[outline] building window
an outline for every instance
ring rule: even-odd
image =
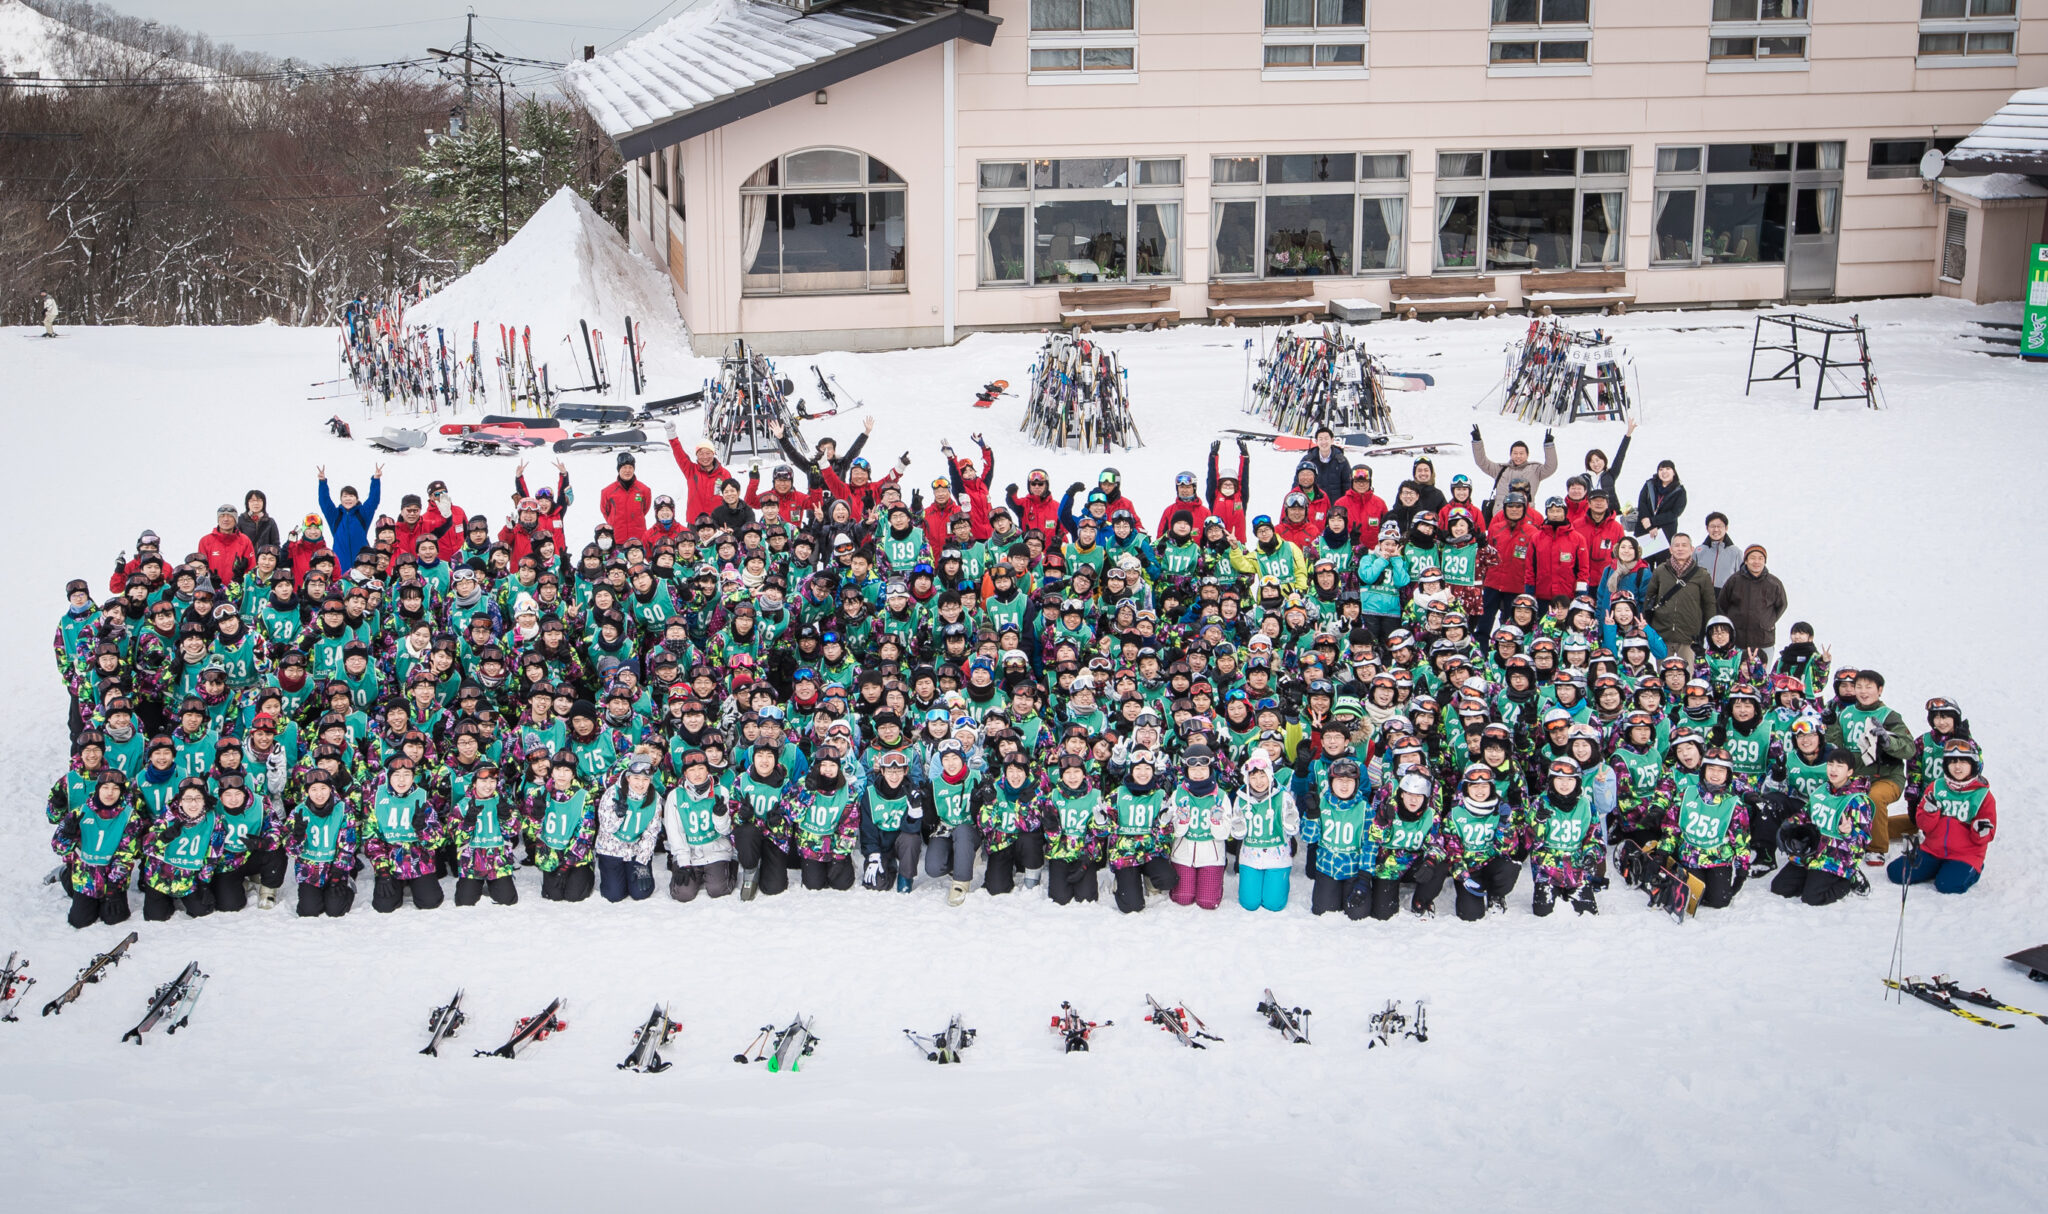
[[[1539,74],[1575,74],[1589,70],[1592,29],[1590,0],[1492,0],[1489,51],[1489,75]]]
[[[1653,265],[1782,264],[1788,237],[1795,229],[1801,234],[1826,235],[1837,231],[1844,148],[1841,142],[1739,144],[1659,148],[1656,176],[1651,260]]]
[[[1329,153],[1214,158],[1211,171],[1213,278],[1285,278],[1397,273],[1403,268],[1410,159],[1405,152]]]
[[[1086,158],[984,162],[978,166],[980,251],[978,276],[983,285],[1014,285],[1177,280],[1181,273],[1182,164],[1179,159]]]
[[[1809,0],[1712,0],[1709,40],[1709,70],[1731,71],[1803,69],[1808,66],[1807,59],[1810,32]]]
[[[1960,137],[1939,137],[1934,138],[1872,139],[1866,175],[1872,179],[1901,178],[1916,178],[1919,174],[1919,163],[1930,148],[1947,153],[1960,142]]]
[[[2016,0],[1921,0],[1917,66],[1925,67],[1997,65],[2014,63],[2019,20]]]
[[[906,189],[903,180],[882,162],[852,149],[822,148],[792,153],[762,165],[741,187],[743,294],[751,296],[901,291],[905,286]]]
[[[1945,211],[1944,238],[1940,275],[1944,281],[1960,283],[1966,271],[1966,242],[1968,213],[1964,208],[1948,207]]]
[[[1265,0],[1265,26],[1262,52],[1265,78],[1366,78],[1369,65],[1367,0]]]
[[[1630,150],[1623,148],[1537,148],[1439,154],[1435,268],[1439,271],[1471,271],[1483,268],[1490,273],[1517,273],[1585,268],[1614,268],[1622,264]]]
[[[1029,66],[1032,79],[1109,78],[1136,73],[1135,0],[1030,0]]]

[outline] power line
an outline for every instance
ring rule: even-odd
[[[644,29],[684,0],[669,0],[652,15],[618,37],[606,43],[599,49],[606,50],[620,42]]]

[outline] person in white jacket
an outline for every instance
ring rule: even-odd
[[[57,301],[46,291],[39,291],[37,302],[44,331],[42,335],[47,338],[58,337],[54,325],[59,313]]]
[[[714,899],[732,893],[736,886],[736,850],[732,840],[732,807],[711,777],[707,756],[701,750],[691,749],[681,758],[682,780],[664,799],[662,820],[672,874],[669,887],[670,896],[680,902],[692,901],[700,892]]]
[[[1173,840],[1171,859],[1177,879],[1170,897],[1179,905],[1197,904],[1204,910],[1215,910],[1222,900],[1226,857],[1225,845],[1231,836],[1231,799],[1216,783],[1213,752],[1208,746],[1198,742],[1188,747],[1182,758],[1183,776],[1168,800],[1163,818]]]
[[[1234,798],[1230,820],[1230,836],[1241,843],[1239,858],[1239,903],[1245,910],[1283,910],[1287,902],[1293,860],[1290,843],[1299,836],[1300,818],[1294,797],[1285,785],[1275,780],[1271,757],[1264,747],[1255,748],[1243,766],[1243,784]]]
[[[629,760],[622,774],[606,789],[599,803],[597,840],[595,849],[600,893],[609,902],[646,900],[654,891],[651,858],[662,828],[662,804],[654,786],[652,761],[642,754]]]

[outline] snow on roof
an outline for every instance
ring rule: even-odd
[[[1940,188],[1947,192],[1984,201],[2000,201],[2048,198],[2048,188],[2022,175],[2014,173],[1991,173],[1979,176],[1942,177],[1939,182]]]
[[[2048,87],[2015,91],[2006,103],[1950,153],[1951,160],[1989,167],[2009,160],[2017,167],[2038,165],[2048,154]]]
[[[788,99],[769,86],[817,69],[821,73],[805,83],[820,87],[958,35],[989,43],[998,20],[946,0],[851,0],[808,14],[764,0],[710,0],[606,55],[570,64],[564,82],[627,156],[635,156]],[[715,106],[722,108],[699,123],[677,123],[680,117]],[[658,125],[666,128],[659,143],[639,135]],[[916,31],[922,36],[898,41],[885,51],[876,45]]]
[[[441,327],[465,350],[475,324],[491,335],[478,337],[486,352],[496,348],[495,326],[501,323],[532,331],[535,362],[558,361],[552,381],[573,386],[588,378],[587,370],[575,379],[571,370],[583,360],[579,321],[587,321],[613,343],[624,334],[623,320],[630,315],[648,343],[648,369],[664,371],[663,387],[673,391],[674,376],[686,373],[690,358],[688,337],[664,270],[630,250],[624,238],[571,189],[563,187],[544,203],[510,239],[481,264],[407,311],[406,322]],[[572,334],[572,346],[564,351],[561,341]]]
[[[890,25],[828,10],[810,17],[784,6],[737,0],[715,0],[675,18],[610,54],[569,65],[567,86],[583,100],[609,134],[616,137],[827,58],[889,33]]]

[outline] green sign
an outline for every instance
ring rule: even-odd
[[[2023,310],[2021,352],[2023,357],[2048,358],[2048,244],[2032,245]]]

